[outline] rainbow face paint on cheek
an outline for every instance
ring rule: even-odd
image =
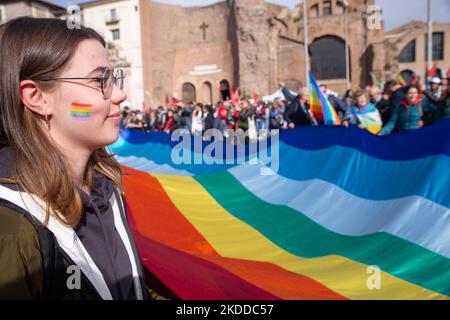
[[[71,112],[72,118],[79,119],[86,119],[91,117],[92,113],[92,105],[90,104],[84,104],[73,102],[72,101],[71,108]]]

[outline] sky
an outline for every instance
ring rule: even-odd
[[[413,20],[417,20],[426,21],[427,15],[427,0],[375,0],[376,4],[380,6],[382,10],[382,18],[385,23],[385,30],[390,30]],[[450,23],[450,0],[432,0],[432,18],[434,22]],[[216,0],[152,0],[157,2],[174,4],[186,6],[201,6],[216,3],[222,1]],[[297,0],[268,0],[268,2],[287,6],[292,8],[301,1]],[[76,4],[86,2],[86,0],[45,0],[66,7],[69,3]]]

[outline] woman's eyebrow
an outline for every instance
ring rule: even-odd
[[[109,67],[100,66],[98,67],[97,67],[86,75],[89,76],[97,72],[102,72],[102,73]]]

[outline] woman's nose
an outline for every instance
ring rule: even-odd
[[[114,104],[118,104],[118,105],[127,100],[127,94],[116,85],[114,83],[114,86],[111,95],[111,100]]]

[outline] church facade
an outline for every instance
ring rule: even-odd
[[[189,8],[157,3],[146,0],[140,0],[144,86],[150,90],[153,101],[164,101],[165,96],[175,96],[186,101],[195,100],[207,103],[215,102],[229,95],[228,89],[240,87],[240,93],[251,97],[254,92],[263,95],[276,91],[280,79],[294,89],[300,83],[305,83],[304,59],[303,6],[299,5],[292,10],[260,0],[237,0],[221,2],[210,6]],[[346,80],[344,14],[345,9],[343,1],[308,0],[308,33],[311,70],[320,81],[341,92],[345,90]],[[367,27],[367,7],[374,4],[374,0],[350,0],[348,9],[348,38],[350,57],[350,71],[351,83],[365,85],[370,81],[370,71],[383,76],[384,59],[383,28],[371,29]]]

